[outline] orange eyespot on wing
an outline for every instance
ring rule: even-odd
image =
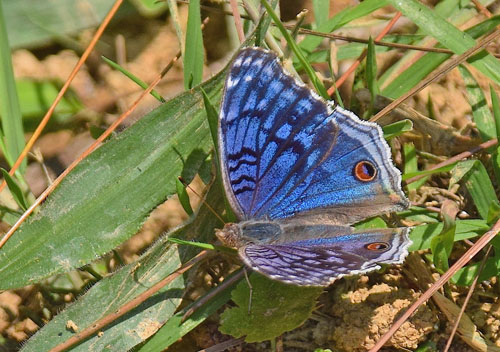
[[[391,245],[385,242],[374,242],[365,245],[365,248],[372,251],[385,251],[389,249]]]
[[[354,172],[355,177],[360,181],[366,182],[371,181],[375,178],[377,174],[377,170],[375,166],[370,162],[366,161],[360,161],[355,165]]]

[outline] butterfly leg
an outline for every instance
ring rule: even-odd
[[[253,287],[249,279],[246,267],[243,267],[243,270],[245,278],[249,287],[249,296],[248,311],[248,315],[250,315],[251,309],[252,298],[253,292]]]

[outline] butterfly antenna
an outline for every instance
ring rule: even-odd
[[[225,225],[226,223],[218,213],[208,204],[202,196],[198,193],[180,176],[178,176],[178,180],[188,189],[193,192],[212,213]]]

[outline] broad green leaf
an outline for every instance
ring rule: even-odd
[[[472,115],[483,141],[487,141],[496,137],[496,130],[495,121],[489,108],[485,97],[481,88],[475,78],[465,66],[461,65],[460,64],[459,69],[464,81],[466,89],[468,101],[471,107]]]
[[[469,160],[458,163],[452,172],[452,177],[450,181],[450,185],[457,182],[461,179],[468,191],[480,215],[483,219],[487,219],[490,207],[493,202],[498,202],[493,186],[484,165],[478,160]]]
[[[231,299],[231,292],[235,287],[237,283],[236,282],[226,287],[221,292],[219,289],[220,285],[213,289],[206,295],[200,298],[201,299],[210,294],[215,290],[219,290],[220,292],[203,306],[197,308],[195,312],[184,322],[182,320],[184,315],[196,302],[177,313],[165,323],[165,325],[146,343],[137,350],[143,352],[154,352],[163,350],[177,341],[201,323],[207,318],[213,314],[226,303]]]
[[[12,48],[31,48],[45,46],[54,41],[70,41],[69,35],[81,33],[83,29],[97,27],[113,5],[114,0],[86,0],[83,8],[81,0],[54,0],[48,1],[25,0],[21,1],[2,1],[4,9],[6,26],[9,31],[9,41]],[[135,13],[133,7],[125,3],[117,14],[114,19],[118,20],[124,17]]]
[[[203,207],[192,222],[159,239],[136,261],[123,267],[116,272],[100,281],[74,303],[61,312],[30,339],[24,347],[23,351],[45,351],[64,341],[74,334],[66,328],[67,321],[73,320],[81,331],[95,321],[112,312],[140,294],[174,271],[199,251],[196,247],[178,246],[167,241],[170,235],[190,240],[195,236],[198,241],[209,241],[213,236],[214,227],[222,225],[205,206]],[[115,351],[126,351],[143,342],[152,335],[167,321],[172,318],[184,294],[184,280],[181,276],[136,308],[108,326],[101,337],[94,336],[74,347],[71,351],[107,351],[111,345]],[[207,202],[218,211],[222,211],[221,192],[219,185],[211,188],[207,197]],[[204,315],[198,315],[199,322],[205,319]]]
[[[202,81],[204,60],[204,53],[202,32],[201,25],[200,0],[193,0],[189,2],[188,11],[188,17],[186,33],[185,53],[183,58],[184,68],[184,86],[186,90],[197,85]]]
[[[84,295],[77,301],[58,314],[54,318],[27,341],[22,350],[24,352],[47,351],[75,334],[66,328],[67,322],[71,320],[82,330],[88,327],[97,320],[115,311],[120,307],[181,266],[180,260],[176,245],[166,243],[164,239],[155,244],[151,249],[136,262],[126,265],[112,275],[105,278],[96,284]],[[101,337],[93,336],[74,347],[70,351],[106,351],[111,345],[115,351],[125,351],[143,342],[158,330],[167,319],[173,315],[182,298],[184,286],[182,275],[137,308],[128,313],[106,328]]]
[[[322,288],[288,285],[275,280],[271,280],[261,275],[252,273],[249,278],[252,288],[252,297],[251,306],[249,307],[250,290],[247,281],[243,279],[232,293],[232,299],[237,307],[227,309],[222,313],[220,331],[237,338],[245,335],[245,342],[258,342],[272,339],[301,325],[311,314],[316,304],[316,300],[322,292]]]
[[[412,251],[427,249],[430,248],[432,239],[443,231],[443,225],[442,221],[437,223],[433,223],[417,226],[413,228],[410,234],[410,238],[413,242],[409,249],[410,253]],[[476,237],[484,233],[490,229],[490,227],[485,220],[456,220],[456,231],[454,240],[457,241]]]
[[[185,161],[192,155],[206,154],[212,147],[201,91],[198,87],[171,100],[150,113],[123,132],[100,147],[75,168],[40,208],[38,213],[28,219],[0,251],[0,284],[2,289],[18,287],[38,282],[46,277],[82,266],[109,251],[127,239],[139,229],[151,210],[176,192],[175,179],[182,174],[193,174],[183,170]],[[226,71],[225,70],[202,85],[212,101],[218,104]]]
[[[386,228],[388,227],[384,220],[379,217],[375,217],[370,219],[362,221],[356,224],[355,227],[357,229],[369,229]]]

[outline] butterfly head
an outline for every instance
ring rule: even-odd
[[[241,229],[238,224],[232,223],[226,223],[223,229],[215,229],[215,233],[218,239],[226,246],[233,248],[239,248],[245,244],[242,238],[241,233]]]

